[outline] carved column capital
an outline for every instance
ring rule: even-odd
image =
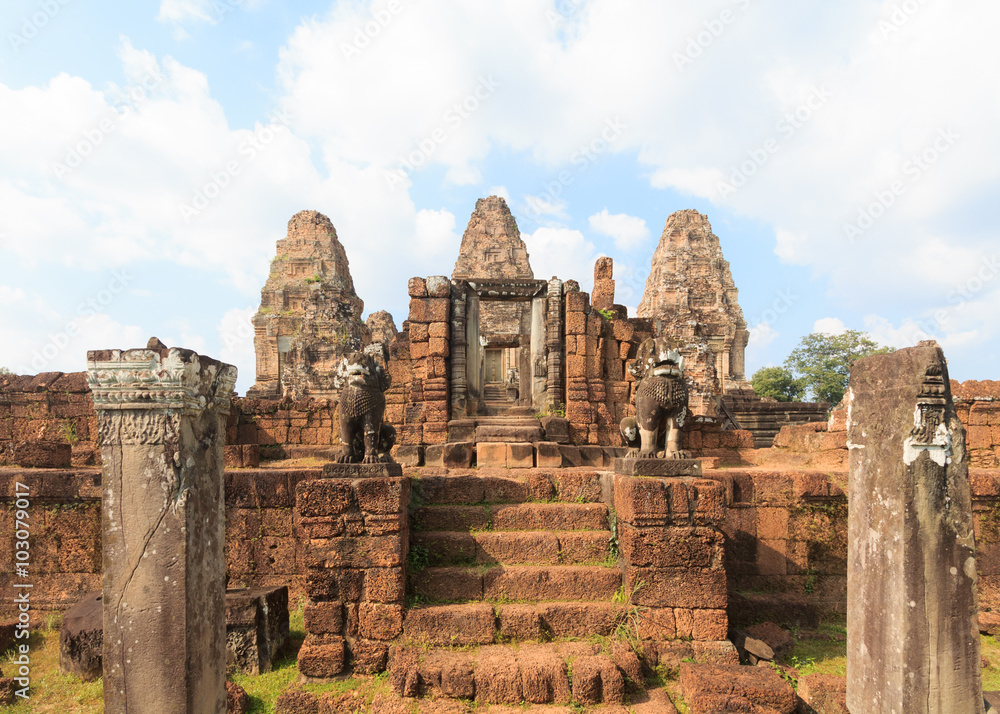
[[[198,354],[190,350],[178,348],[89,351],[87,355],[88,381],[96,411],[139,410],[168,410],[181,414],[194,414],[210,407],[222,415],[229,414],[232,392],[237,376],[237,367]]]

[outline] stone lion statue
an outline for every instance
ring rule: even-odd
[[[635,398],[636,416],[623,419],[620,425],[623,436],[628,447],[627,457],[655,458],[661,455],[665,458],[687,458],[688,454],[680,449],[681,428],[686,415],[688,394],[683,375],[684,360],[678,350],[678,344],[669,337],[648,338],[639,346],[636,359],[629,369],[638,382]]]
[[[396,432],[391,425],[383,424],[385,405],[385,392],[391,384],[391,379],[384,366],[388,361],[388,349],[382,344],[376,344],[363,351],[356,351],[343,358],[337,369],[337,382],[341,387],[339,400],[340,406],[340,429],[341,455],[336,459],[338,463],[369,463],[391,462],[390,450],[395,442]],[[380,352],[381,362],[375,358],[375,352]]]

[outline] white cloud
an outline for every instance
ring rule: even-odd
[[[456,218],[450,211],[442,210],[423,209],[417,212],[415,219],[415,228],[417,240],[422,250],[441,256],[452,255],[457,255],[460,239],[455,231],[456,223]]]
[[[619,250],[627,251],[634,250],[644,245],[650,237],[650,231],[644,219],[626,214],[610,214],[605,207],[601,212],[591,215],[588,220],[590,228],[597,232],[611,237]]]
[[[505,185],[491,186],[487,191],[487,195],[496,195],[505,199],[509,206],[511,203],[511,199],[509,191]]]
[[[548,279],[555,276],[563,280],[574,279],[580,283],[582,291],[590,291],[593,284],[594,261],[599,257],[593,244],[586,240],[580,231],[564,228],[541,227],[532,233],[522,233],[522,237],[526,244],[532,269],[536,279]]]
[[[258,307],[251,305],[244,308],[234,308],[225,312],[216,326],[220,346],[219,357],[222,361],[236,366],[238,371],[237,391],[243,393],[254,384],[256,375],[256,361],[254,349],[254,330],[251,320]]]
[[[156,19],[160,22],[171,22],[175,23],[188,22],[197,22],[215,24],[216,20],[212,13],[212,0],[161,0],[158,14]]]
[[[837,335],[846,332],[847,328],[843,321],[838,318],[832,317],[826,317],[815,320],[812,330],[815,333],[820,333],[832,335]]]

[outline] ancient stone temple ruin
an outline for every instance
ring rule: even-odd
[[[675,212],[668,219],[653,257],[651,270],[637,312],[638,316],[657,320],[660,328],[668,334],[698,343],[700,361],[705,361],[710,350],[719,391],[749,387],[745,374],[745,351],[749,336],[728,262],[724,259],[718,237],[713,233],[707,217],[692,209]],[[701,379],[710,379],[707,365],[699,370]]]
[[[271,264],[269,276],[261,292],[261,306],[253,320],[257,370],[256,381],[247,396],[270,398],[278,397],[331,396],[337,392],[332,380],[339,360],[347,353],[367,343],[370,333],[360,318],[364,302],[356,295],[345,251],[329,218],[315,211],[301,211],[290,219],[286,238],[277,241],[277,254]]]
[[[152,339],[146,349],[93,351],[87,374],[0,375],[0,527],[12,544],[17,483],[31,491],[33,622],[50,610],[99,611],[102,580],[129,599],[108,611],[141,612],[153,624],[135,635],[143,663],[218,710],[225,663],[248,672],[267,672],[289,631],[288,607],[301,607],[305,639],[296,653],[297,679],[276,700],[278,714],[332,711],[477,711],[491,705],[617,705],[616,711],[671,713],[682,696],[690,713],[846,711],[846,697],[873,702],[905,665],[943,702],[978,702],[973,617],[985,633],[1000,626],[1000,382],[949,382],[943,356],[934,345],[880,357],[853,374],[854,408],[777,404],[756,399],[744,380],[746,329],[731,272],[705,216],[685,210],[668,218],[638,317],[616,302],[613,258],[598,258],[590,295],[570,276],[536,278],[515,221],[503,198],[477,201],[451,274],[409,279],[409,312],[398,324],[383,310],[362,320],[345,252],[329,219],[313,210],[293,215],[271,268],[254,323],[257,381],[245,398],[234,395],[228,366]],[[828,640],[818,622],[860,608],[867,612],[846,629],[851,686],[841,677],[746,665],[788,662],[793,631]],[[151,507],[170,511],[165,551],[149,552],[142,593],[131,594],[131,563],[142,555],[143,525]],[[68,613],[63,629],[68,657],[90,642],[83,664],[100,673],[102,622]],[[881,542],[899,544],[891,588],[871,578],[859,555]],[[301,685],[384,672],[374,701]],[[116,638],[104,651],[105,671],[135,664]],[[202,658],[160,657],[174,640],[191,643]],[[123,408],[134,422],[169,425],[122,437]],[[0,619],[20,617],[11,598],[0,602]],[[890,496],[914,509],[915,519],[890,508]],[[0,582],[19,582],[10,558]],[[349,423],[349,450],[338,443],[345,416]],[[112,711],[122,690],[104,692]],[[173,621],[169,636],[145,637]],[[102,548],[120,561],[102,565]],[[187,552],[186,570],[170,559]],[[762,429],[738,428],[749,417]]]

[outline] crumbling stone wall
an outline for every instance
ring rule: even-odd
[[[969,464],[973,467],[989,468],[1000,467],[1000,381],[986,380],[982,381],[970,380],[962,383],[952,380],[951,385],[957,415],[966,427],[966,445],[969,455]]]
[[[22,460],[14,451],[29,444],[40,444],[43,450],[51,450],[56,445],[69,446],[72,454],[72,463],[76,465],[100,464],[100,454],[94,443],[97,431],[95,413],[84,373],[52,372],[26,376],[8,375],[0,376],[0,465],[12,465]],[[57,460],[47,464],[35,463],[30,465],[61,466],[59,454],[49,454]]]
[[[716,525],[725,535],[725,568],[731,590],[750,592],[790,592],[809,598],[820,609],[843,612],[846,605],[846,539],[847,529],[846,470],[814,470],[770,468],[706,469],[705,478],[715,480],[723,486],[712,499],[724,499],[724,520]],[[57,469],[2,469],[0,475],[0,572],[0,587],[6,587],[13,574],[13,481],[28,483],[33,494],[32,573],[35,578],[32,605],[42,610],[63,610],[75,604],[84,594],[100,589],[101,538],[100,533],[100,470],[93,468]],[[295,509],[298,484],[321,477],[320,469],[274,470],[270,469],[226,470],[226,557],[229,588],[289,584],[291,604],[307,593],[308,568],[303,559],[303,539],[310,537]],[[979,574],[979,598],[982,609],[1000,610],[1000,469],[974,469],[970,472]],[[623,506],[617,517],[632,526],[641,523]],[[13,614],[10,603],[0,603],[0,618]]]

